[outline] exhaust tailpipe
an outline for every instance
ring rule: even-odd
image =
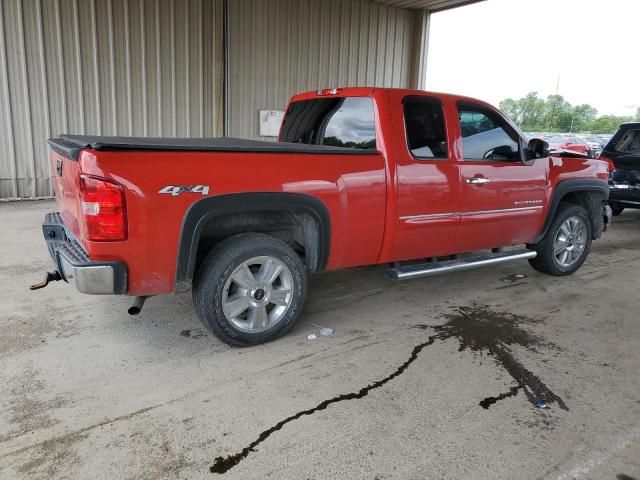
[[[146,296],[136,296],[131,306],[129,307],[128,312],[131,315],[136,315],[140,314],[141,311],[144,305],[144,304],[148,297]]]

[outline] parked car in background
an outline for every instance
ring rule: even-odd
[[[600,134],[596,136],[600,142],[603,146],[603,149],[609,143],[613,136],[613,135]]]
[[[640,208],[640,122],[623,124],[605,147],[600,157],[602,159],[607,159],[613,162],[615,168],[610,177],[610,194],[609,203],[615,215],[619,215],[626,208]]]
[[[564,136],[556,135],[548,138],[547,141],[552,149],[573,151],[584,154],[589,158],[594,158],[594,153],[590,145],[585,141],[576,136]]]
[[[603,142],[602,140],[595,136],[591,135],[585,136],[580,136],[590,147],[593,153],[594,158],[598,156],[602,151],[607,142]]]

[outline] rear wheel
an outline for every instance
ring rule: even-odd
[[[591,224],[586,210],[578,205],[562,204],[551,226],[542,241],[533,247],[537,252],[537,257],[529,261],[533,268],[541,272],[557,276],[569,275],[577,271],[587,258],[590,248],[592,239]]]
[[[209,330],[224,342],[234,346],[245,346],[267,342],[284,334],[293,324],[301,312],[306,294],[307,279],[306,270],[298,255],[284,242],[263,234],[242,234],[227,239],[212,250],[203,261],[194,281],[193,299],[197,315]]]

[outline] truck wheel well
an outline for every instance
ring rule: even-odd
[[[591,223],[594,239],[599,238],[603,229],[604,224],[604,220],[601,212],[602,202],[607,200],[609,191],[608,185],[606,180],[596,179],[572,179],[559,182],[556,186],[545,222],[542,229],[534,240],[530,245],[534,245],[542,241],[555,217],[561,203],[575,204],[583,207],[587,210]]]
[[[318,198],[305,194],[282,192],[248,192],[250,193],[228,194],[208,197],[198,201],[190,206],[183,219],[178,248],[175,282],[175,293],[190,291],[197,263],[212,248],[223,239],[236,234],[252,232],[268,234],[285,242],[301,255],[308,270],[312,272],[323,270],[326,266],[329,254],[331,230],[329,211],[324,203]]]
[[[562,197],[561,203],[575,204],[583,207],[587,211],[592,230],[592,238],[596,239],[600,237],[604,226],[604,220],[602,214],[601,206],[605,198],[601,193],[589,191],[574,191],[576,192],[571,192]]]
[[[315,221],[309,214],[292,211],[250,211],[223,215],[209,219],[203,226],[197,248],[196,257],[196,268],[211,249],[228,237],[244,233],[263,233],[278,239],[289,245],[301,258],[310,272],[318,269],[318,227]]]
[[[560,203],[567,203],[579,205],[583,207],[588,211],[590,210],[591,200],[591,196],[589,192],[583,191],[578,191],[574,192],[570,192],[565,195],[561,198]]]

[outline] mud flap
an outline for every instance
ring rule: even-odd
[[[613,211],[610,205],[609,205],[605,202],[603,202],[602,207],[602,211],[603,227],[602,232],[606,232],[610,224],[611,224],[613,215]]]
[[[592,226],[592,239],[595,240],[599,239],[606,230],[611,221],[613,214],[611,207],[607,204],[606,200],[600,195],[592,193],[589,194],[589,206],[588,211]]]

